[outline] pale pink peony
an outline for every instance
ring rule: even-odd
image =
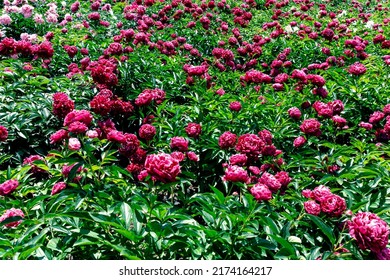
[[[174,182],[181,171],[179,161],[173,157],[169,154],[163,153],[148,155],[145,162],[145,167],[149,175],[156,180],[166,183],[170,182]]]
[[[69,138],[68,147],[70,150],[74,150],[75,151],[80,149],[81,148],[81,144],[79,140],[76,138]]]
[[[24,214],[22,210],[13,208],[12,208],[8,210],[0,217],[0,222],[2,222],[6,219],[13,217],[20,217],[24,218]],[[5,224],[5,225],[7,228],[16,227],[20,224],[21,224],[22,220],[18,220],[20,221],[16,221]]]
[[[358,212],[348,223],[349,234],[355,239],[360,249],[364,250],[368,249],[376,253],[382,252],[386,247],[388,243],[389,233],[389,227],[386,222],[379,218],[376,214],[368,212]]]

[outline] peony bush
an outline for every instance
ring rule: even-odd
[[[164,259],[389,260],[390,186],[390,87],[387,81],[390,74],[390,1],[240,0],[116,0],[60,1],[4,0],[0,7],[0,259]]]

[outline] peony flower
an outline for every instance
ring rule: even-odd
[[[367,249],[380,254],[386,247],[388,243],[389,233],[389,227],[386,222],[379,218],[376,214],[368,212],[358,212],[348,223],[349,234],[355,239],[360,249],[364,250]]]
[[[381,121],[385,116],[385,114],[380,111],[377,111],[371,114],[369,119],[369,123],[374,124],[375,124]]]
[[[265,200],[267,201],[271,199],[272,199],[272,193],[266,185],[260,183],[256,183],[251,189],[250,187],[250,191],[253,196],[257,201],[261,201]]]
[[[189,123],[185,129],[186,132],[188,136],[194,138],[198,138],[201,133],[202,129],[201,130],[201,125],[196,123]]]
[[[237,140],[237,136],[229,131],[227,131],[223,133],[219,138],[218,144],[222,149],[226,149],[231,148],[235,146]]]
[[[57,131],[50,136],[50,144],[52,144],[60,142],[68,138],[68,131],[62,129]]]
[[[321,210],[321,208],[319,204],[313,200],[309,200],[304,203],[304,208],[306,212],[306,213],[317,216],[320,214]]]
[[[173,149],[180,150],[178,151],[184,152],[188,150],[188,140],[182,137],[172,137],[170,141],[170,148]]]
[[[146,156],[145,164],[145,168],[148,174],[152,176],[156,180],[166,183],[170,182],[174,182],[181,171],[179,161],[173,157],[169,154],[163,153],[155,154]]]
[[[58,193],[64,189],[66,188],[66,183],[64,182],[59,182],[55,184],[52,189],[51,194],[52,195],[54,195]]]
[[[248,158],[247,157],[245,154],[235,154],[230,157],[229,161],[231,165],[237,165],[242,166],[246,164]]]
[[[231,102],[229,106],[229,109],[233,111],[236,111],[237,112],[241,110],[242,106],[240,102],[238,101],[233,101],[235,102]]]
[[[76,138],[69,138],[68,147],[70,150],[74,150],[75,151],[80,149],[81,148],[81,144],[79,140]]]
[[[249,183],[250,179],[246,170],[239,166],[235,165],[230,165],[225,171],[225,175],[222,179],[225,181],[236,182]]]
[[[359,62],[355,62],[355,63],[349,66],[348,71],[350,74],[357,75],[363,75],[367,70],[365,66]]]
[[[199,157],[195,152],[189,151],[191,152],[187,152],[187,158],[192,161],[197,162],[199,161]]]
[[[300,110],[296,107],[291,107],[293,108],[288,109],[288,113],[291,118],[296,119],[296,120],[301,118],[301,114],[302,115]]]
[[[267,172],[264,172],[258,181],[260,184],[264,184],[265,185],[273,192],[275,192],[280,189],[282,185],[277,179],[275,176]]]
[[[311,198],[319,202],[320,202],[325,199],[328,195],[332,195],[332,194],[329,188],[323,185],[319,185],[321,186],[317,186],[312,192],[312,194]]]
[[[0,195],[3,196],[7,195],[11,193],[17,188],[19,184],[17,180],[13,179],[11,179],[4,182],[5,183],[0,184]]]
[[[236,146],[236,150],[242,153],[249,155],[259,155],[264,147],[265,145],[261,138],[254,134],[243,134],[245,135],[241,135],[238,139],[238,142]]]
[[[37,167],[33,162],[37,160],[44,160],[44,158],[38,155],[33,155],[28,157],[23,160],[23,164],[26,165],[26,164],[30,165],[31,169],[30,170],[33,174],[44,173],[45,173],[45,170],[42,169]]]
[[[305,120],[304,120],[300,127],[300,130],[304,133],[309,135],[320,136],[321,134],[321,129],[320,131],[321,124],[318,120],[314,119],[307,119]]]
[[[305,137],[301,136],[298,137],[294,140],[293,145],[296,148],[298,148],[302,146],[306,143],[306,141]]]
[[[8,210],[0,217],[0,222],[2,222],[6,219],[13,217],[19,217],[24,218],[24,214],[22,210],[13,208],[12,208]],[[22,220],[18,220],[20,221],[16,221],[5,224],[5,225],[7,228],[16,227],[20,224],[21,224]]]
[[[0,142],[5,141],[8,137],[8,132],[7,128],[4,128],[6,127],[0,125]]]
[[[153,125],[149,124],[143,124],[139,129],[139,137],[146,140],[152,140],[156,133],[156,129]]]
[[[342,214],[343,214],[346,209],[346,203],[344,199],[339,196],[334,194],[331,194],[324,197],[323,196],[320,203],[321,207],[321,210],[325,213],[330,216],[336,217],[341,215]]]

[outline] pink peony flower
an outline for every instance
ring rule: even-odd
[[[247,157],[245,154],[235,154],[230,157],[229,161],[231,165],[237,165],[242,166],[246,164],[248,158]]]
[[[320,204],[321,206],[321,210],[325,213],[330,216],[337,217],[341,215],[345,212],[346,208],[346,203],[344,199],[339,196],[334,194],[330,194],[323,197],[322,196]]]
[[[385,248],[379,252],[376,253],[376,256],[378,260],[390,260],[390,248]]]
[[[74,133],[85,133],[88,129],[88,128],[84,123],[77,121],[73,122],[68,126],[68,131]]]
[[[81,148],[81,144],[79,140],[76,138],[69,138],[68,147],[70,150],[74,150],[75,151],[80,149]]]
[[[91,123],[93,119],[93,118],[90,112],[86,110],[74,110],[70,112],[65,116],[65,117],[63,125],[65,126],[69,126],[72,122],[78,121],[83,123],[87,126],[89,126]]]
[[[377,111],[371,114],[369,119],[369,123],[374,124],[375,124],[381,121],[385,116],[385,114],[379,111]]]
[[[33,174],[44,173],[46,172],[42,169],[41,169],[34,165],[34,161],[39,160],[44,160],[44,158],[38,155],[31,155],[23,160],[23,164],[26,165],[26,164],[30,165],[31,169],[30,170]]]
[[[240,102],[238,101],[233,101],[235,102],[231,102],[229,106],[229,108],[231,111],[235,111],[237,112],[241,110],[242,106]]]
[[[182,137],[172,137],[170,143],[170,148],[173,149],[180,150],[178,151],[184,152],[188,150],[188,140]]]
[[[60,142],[68,138],[68,131],[62,129],[57,131],[50,136],[50,143],[52,144]]]
[[[179,161],[170,155],[165,153],[161,153],[157,154],[147,155],[145,163],[145,168],[148,174],[152,176],[156,180],[166,183],[170,182],[174,182],[181,171]]]
[[[289,173],[284,171],[280,171],[275,174],[275,178],[280,182],[283,188],[287,187],[290,182],[291,182],[291,178],[289,177]]]
[[[10,16],[8,14],[4,14],[0,16],[0,24],[3,25],[7,25],[11,24],[12,20]]]
[[[333,116],[332,119],[332,120],[337,127],[344,127],[347,123],[346,119],[342,117],[335,115],[337,116]]]
[[[321,208],[319,204],[313,200],[309,200],[304,203],[304,208],[306,212],[306,213],[317,216],[320,214],[321,210]]]
[[[229,131],[225,131],[219,138],[219,143],[218,141],[219,146],[223,149],[226,149],[231,148],[235,146],[237,140],[237,136]]]
[[[149,124],[143,124],[139,129],[139,137],[146,140],[151,140],[156,134],[156,129],[153,125]]]
[[[6,127],[0,125],[0,142],[5,141],[8,137],[8,132],[7,128],[4,128]]]
[[[389,233],[389,227],[386,222],[379,218],[376,214],[368,212],[358,212],[348,223],[349,234],[355,239],[360,249],[364,250],[368,249],[376,253],[382,253],[388,243]]]
[[[325,199],[328,195],[332,195],[332,194],[329,188],[323,185],[319,185],[321,186],[317,186],[312,192],[312,194],[311,198],[319,202],[320,202]]]
[[[17,188],[19,184],[17,180],[11,179],[4,182],[5,183],[0,184],[0,195],[3,196],[7,195],[11,193]]]
[[[236,182],[248,183],[250,180],[250,179],[246,170],[239,166],[235,165],[230,165],[225,171],[225,175],[222,179],[225,181]]]
[[[348,71],[350,74],[357,75],[363,75],[367,70],[365,66],[359,62],[355,62],[355,63],[349,66]]]
[[[201,125],[196,123],[189,123],[185,129],[186,132],[188,136],[194,138],[198,138],[201,133],[202,129],[201,130]]]
[[[302,146],[306,143],[306,141],[305,137],[301,136],[298,137],[294,140],[293,145],[296,148],[298,148]]]
[[[272,192],[276,192],[277,191],[281,188],[282,184],[279,182],[275,176],[267,172],[264,172],[258,181],[261,184],[263,184],[267,186]]]
[[[52,189],[51,194],[52,195],[54,195],[58,193],[64,189],[66,188],[66,183],[64,182],[59,182],[55,184]]]
[[[89,130],[86,132],[86,136],[89,138],[94,139],[92,138],[96,138],[100,135],[99,134],[96,130]]]
[[[288,113],[291,118],[296,119],[296,120],[301,118],[301,114],[302,115],[300,110],[296,107],[291,107],[293,108],[288,109]]]
[[[373,127],[373,125],[371,123],[361,122],[359,123],[359,127],[361,127],[367,130],[371,130]]]
[[[13,208],[12,208],[8,210],[0,217],[0,222],[2,222],[6,219],[13,217],[19,217],[24,218],[24,214],[22,210]],[[21,224],[22,220],[18,220],[20,221],[16,221],[5,224],[5,225],[7,228],[16,227],[20,224]]]
[[[199,156],[195,153],[191,151],[189,152],[187,152],[187,156],[189,160],[196,162],[200,161],[199,160]]]
[[[261,138],[254,134],[243,134],[245,135],[241,135],[238,139],[238,142],[236,146],[236,150],[242,153],[249,155],[259,155],[264,147],[265,145]]]
[[[272,193],[266,185],[260,183],[256,183],[250,190],[250,191],[253,196],[257,201],[261,201],[265,200],[267,201],[271,199],[272,199]]]
[[[304,120],[300,127],[300,130],[304,133],[309,135],[320,136],[321,134],[321,129],[320,131],[321,124],[318,120],[314,119],[307,119],[305,120]]]
[[[313,196],[312,191],[308,189],[304,189],[302,192],[302,196],[304,196],[306,198],[312,198]]]

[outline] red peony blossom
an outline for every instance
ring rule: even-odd
[[[8,131],[6,127],[0,125],[0,142],[1,142],[5,141],[8,137]]]
[[[50,136],[50,144],[54,144],[62,141],[68,138],[68,131],[62,129],[57,131]]]
[[[93,112],[102,116],[105,116],[110,112],[112,103],[111,99],[107,95],[101,94],[97,94],[90,102],[90,107]]]
[[[237,165],[242,166],[246,164],[248,159],[246,155],[244,154],[234,154],[236,155],[232,155],[229,159],[229,163],[232,165]]]
[[[337,116],[333,116],[332,119],[332,120],[337,127],[344,127],[347,123],[346,119],[342,117],[335,115]]]
[[[321,135],[321,129],[320,131],[321,124],[318,120],[314,119],[306,119],[308,120],[304,120],[300,127],[300,130],[304,133],[308,135],[319,136]]]
[[[265,145],[261,138],[254,134],[243,134],[245,135],[241,135],[238,139],[238,142],[236,146],[236,150],[242,153],[255,156],[260,154]]]
[[[373,124],[377,124],[379,122],[385,117],[385,114],[380,111],[377,111],[371,114],[369,119],[369,123]]]
[[[282,188],[286,188],[291,181],[291,178],[289,177],[289,173],[284,171],[280,171],[275,174],[275,178],[281,183]]]
[[[153,125],[147,124],[143,124],[139,129],[139,137],[146,140],[152,140],[156,133],[156,129]]]
[[[137,151],[140,145],[140,143],[136,135],[134,134],[129,133],[125,133],[124,136],[125,138],[125,142],[121,144],[121,146],[119,149],[120,154],[125,155],[123,156],[129,157],[133,156]]]
[[[261,184],[263,184],[267,186],[272,192],[276,192],[277,191],[281,188],[282,184],[279,182],[275,176],[267,172],[264,172],[258,181]]]
[[[272,193],[266,185],[260,183],[256,183],[250,190],[250,191],[254,198],[258,201],[267,201],[271,199],[272,199]]]
[[[320,202],[325,199],[328,195],[332,195],[332,194],[329,188],[323,185],[319,185],[321,186],[317,186],[312,192],[312,194],[311,198],[319,202]]]
[[[223,149],[226,149],[231,148],[235,146],[237,140],[237,136],[229,131],[225,131],[219,138],[219,143],[218,141],[219,146]]]
[[[379,253],[383,251],[388,243],[389,235],[389,227],[386,222],[379,218],[376,214],[368,212],[358,212],[348,223],[349,234],[355,239],[360,249],[364,250],[368,249],[376,253]]]
[[[313,200],[309,200],[304,203],[304,208],[306,212],[306,213],[317,216],[320,214],[321,210],[321,208],[319,204]]]
[[[0,195],[3,196],[7,195],[11,193],[18,187],[19,183],[17,180],[11,179],[4,182],[5,183],[0,184]]]
[[[189,123],[185,129],[186,132],[188,136],[194,138],[198,138],[201,133],[202,129],[200,124],[194,123]]]
[[[288,109],[288,113],[290,117],[297,120],[300,119],[302,114],[300,110],[296,107],[291,107],[293,108]]]
[[[341,215],[345,212],[346,208],[346,203],[344,199],[337,195],[333,194],[329,194],[321,198],[320,204],[321,206],[321,210],[328,215],[333,217],[337,217]]]
[[[57,117],[61,119],[62,119],[69,113],[74,109],[74,103],[65,93],[61,92],[56,92],[58,93],[53,94],[53,114]]]
[[[68,126],[68,131],[74,133],[85,133],[88,129],[88,128],[84,123],[77,121],[73,122]]]
[[[23,164],[25,165],[29,164],[31,168],[30,171],[34,174],[45,173],[45,170],[42,169],[37,167],[33,162],[37,160],[44,160],[44,158],[38,155],[31,155],[23,160]]]
[[[239,166],[235,165],[229,165],[225,171],[225,174],[222,179],[225,181],[234,182],[250,183],[250,179],[246,170]]]
[[[150,104],[153,100],[156,104],[161,104],[165,98],[165,93],[163,90],[159,89],[146,89],[136,98],[135,103],[138,106],[146,106]]]
[[[170,142],[170,148],[173,149],[180,150],[178,151],[184,152],[188,150],[188,140],[182,137],[173,137]]]
[[[191,151],[190,152],[186,152],[188,153],[186,154],[188,159],[192,161],[197,162],[199,161],[199,156],[195,153]]]
[[[154,179],[161,182],[166,183],[172,182],[176,181],[176,177],[180,174],[181,171],[179,161],[171,156],[170,154],[162,153],[157,154],[148,155],[145,162],[145,168],[148,174]]]
[[[229,108],[230,110],[235,111],[237,112],[241,110],[242,106],[240,102],[238,101],[234,101],[230,103]]]
[[[371,123],[361,122],[359,123],[359,127],[361,127],[367,130],[371,130],[373,127],[373,125]]]
[[[365,66],[359,62],[355,62],[354,64],[350,65],[349,69],[348,67],[348,71],[350,74],[357,75],[363,75],[367,70]]]
[[[19,209],[12,208],[7,210],[6,211],[0,218],[0,222],[2,222],[7,219],[13,217],[19,217],[24,218],[25,215],[24,215],[23,211]],[[20,223],[21,225],[22,220],[18,220],[20,221],[16,221],[5,224],[6,227],[8,228],[17,227]]]
[[[89,126],[91,123],[93,119],[93,118],[90,112],[86,110],[73,110],[65,116],[64,122],[63,124],[64,126],[68,126],[73,122],[78,121],[83,123],[87,126]]]
[[[66,183],[64,182],[59,182],[55,184],[52,189],[51,194],[52,195],[54,195],[58,193],[64,189],[66,188]]]
[[[332,108],[329,104],[321,102],[322,101],[316,101],[312,106],[316,111],[318,115],[319,116],[327,118],[331,118],[333,116],[333,112]]]

